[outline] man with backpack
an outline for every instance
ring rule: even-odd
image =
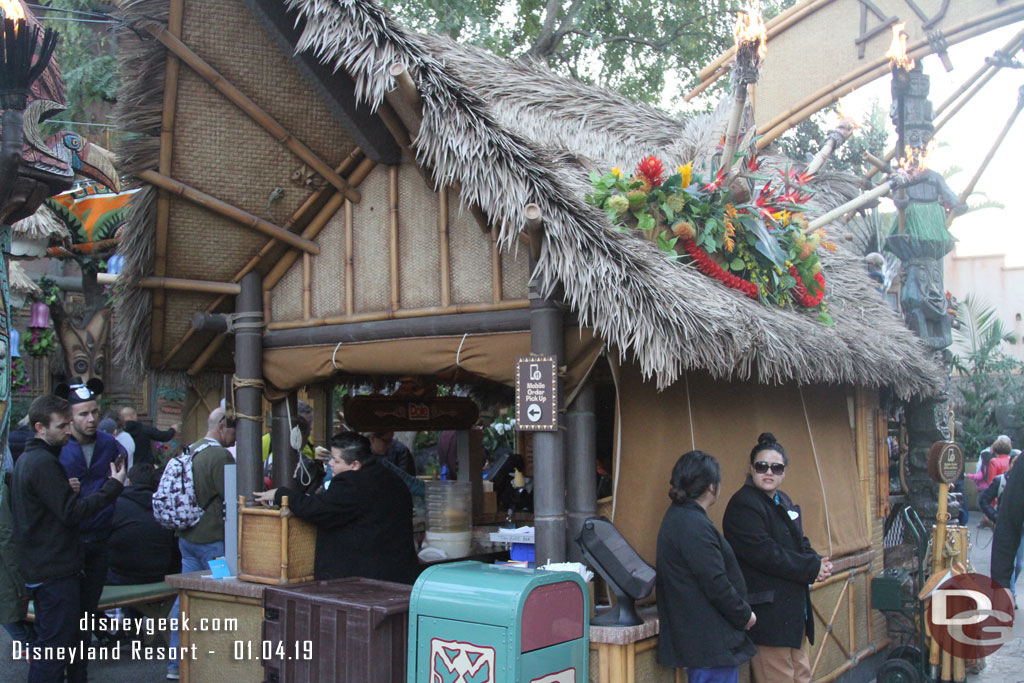
[[[235,461],[227,448],[235,443],[235,421],[228,418],[225,409],[217,406],[208,417],[208,430],[205,436],[190,446],[188,452],[169,461],[153,500],[154,514],[163,525],[168,526],[160,507],[168,500],[163,494],[170,488],[180,517],[174,524],[182,557],[182,574],[207,569],[210,561],[224,555],[224,466]],[[167,679],[177,680],[179,675],[178,660],[168,662]],[[179,633],[175,629],[170,636],[172,652],[179,646]],[[171,617],[177,619],[179,615],[179,605],[177,600],[172,609]]]

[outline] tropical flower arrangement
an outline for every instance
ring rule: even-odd
[[[51,355],[57,348],[56,332],[51,328],[32,328],[32,332],[31,336],[24,338],[22,342],[23,350],[29,355],[33,357],[43,357]]]
[[[27,391],[30,385],[30,379],[28,375],[22,357],[12,357],[12,367],[11,384],[12,390],[23,392]]]
[[[742,199],[727,183],[724,170],[707,180],[692,170],[692,161],[668,176],[663,162],[653,155],[641,160],[632,175],[627,177],[617,168],[603,175],[591,173],[593,192],[586,197],[587,202],[604,210],[612,224],[621,231],[640,230],[662,250],[670,260],[680,261],[688,257],[700,271],[753,299],[782,307],[793,305],[817,310],[822,323],[833,324],[824,301],[825,282],[817,252],[819,246],[833,252],[837,247],[826,239],[823,228],[809,232],[803,209],[813,193],[804,187],[809,177],[786,168],[778,181],[756,175],[760,165],[755,156],[746,162],[746,175],[762,187],[755,195]]]

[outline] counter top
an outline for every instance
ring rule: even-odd
[[[590,626],[590,643],[600,643],[622,645],[638,642],[659,635],[659,622],[656,606],[637,607],[639,615],[645,622],[641,625],[624,627],[612,626]]]
[[[286,586],[272,586],[265,584],[238,580],[237,578],[217,579],[211,578],[209,569],[204,571],[165,576],[165,582],[178,590],[196,591],[250,598],[262,601],[265,588],[282,587]],[[287,584],[293,586],[299,584]]]

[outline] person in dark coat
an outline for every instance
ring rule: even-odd
[[[180,430],[181,425],[177,424],[166,430],[160,430],[153,426],[138,421],[136,409],[125,406],[118,413],[125,432],[129,434],[135,443],[134,463],[151,463],[161,467],[163,463],[158,463],[153,452],[153,441],[164,442],[173,440]]]
[[[419,572],[413,541],[413,508],[411,495],[405,484],[372,453],[368,439],[356,433],[346,432],[332,437],[329,465],[334,473],[328,489],[305,495],[283,487],[253,494],[258,502],[280,505],[283,497],[288,495],[291,512],[318,527],[314,568],[315,579],[322,580],[354,576],[412,584]]]
[[[813,643],[814,629],[810,598],[809,584],[828,577],[832,568],[831,562],[816,553],[803,533],[800,508],[779,488],[785,477],[788,458],[783,447],[771,433],[763,433],[750,454],[751,471],[744,485],[730,500],[723,519],[724,535],[736,552],[749,591],[748,599],[757,615],[757,624],[749,633],[758,650],[751,663],[752,680],[758,683],[790,681],[810,682],[811,674],[804,638]]]
[[[746,632],[758,620],[746,599],[746,586],[733,550],[708,517],[707,511],[717,500],[720,488],[720,468],[716,459],[703,451],[691,451],[682,455],[672,470],[670,496],[672,502],[663,519],[657,539],[656,580],[657,604],[660,627],[657,660],[664,666],[686,668],[689,683],[735,683],[738,679],[738,666],[753,656],[756,650]]]
[[[10,433],[8,437],[8,445],[12,458],[15,463],[23,452],[26,444],[30,439],[34,438],[34,433],[31,427],[28,423],[28,415],[26,415]]]
[[[30,421],[36,433],[15,466],[11,487],[12,509],[20,569],[34,603],[36,636],[30,657],[29,681],[61,681],[67,668],[68,680],[73,683],[87,681],[87,660],[68,661],[67,652],[72,646],[84,646],[91,635],[79,629],[79,623],[88,608],[85,602],[84,549],[80,539],[79,524],[112,503],[123,489],[125,470],[110,462],[109,476],[99,489],[89,496],[81,496],[73,490],[59,459],[62,447],[68,439],[71,429],[71,407],[67,400],[53,396],[43,396],[34,400],[29,409]]]
[[[1006,484],[999,497],[998,514],[993,535],[990,563],[992,580],[1010,591],[1019,576],[1018,569],[1024,556],[1021,549],[1024,544],[1021,533],[1024,528],[1024,465],[1017,463],[1007,474]]]
[[[416,476],[416,466],[414,457],[404,444],[394,438],[394,432],[375,432],[368,435],[369,440],[373,454],[386,459],[412,476]]]
[[[159,474],[152,463],[141,463],[133,466],[128,472],[127,486],[115,503],[111,534],[108,542],[109,564],[107,583],[115,585],[129,585],[161,582],[166,575],[181,573],[181,557],[174,531],[160,526],[153,516],[152,497],[159,483]]]

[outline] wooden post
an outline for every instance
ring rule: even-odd
[[[272,470],[272,477],[275,486],[286,486],[293,489],[296,485],[294,474],[299,455],[291,446],[289,441],[291,428],[298,423],[294,420],[297,416],[297,396],[296,392],[290,392],[285,399],[273,403],[271,409],[272,416],[271,431],[271,450],[274,455]],[[291,416],[289,421],[289,411]]]
[[[248,492],[262,490],[263,484],[261,445],[262,429],[262,391],[259,386],[239,386],[233,393],[237,417],[236,434],[237,490],[244,494]],[[246,324],[235,330],[235,374],[237,379],[246,382],[262,382],[262,344],[263,330],[258,326]],[[236,312],[242,316],[238,323],[263,323],[260,274],[252,272],[243,277],[241,284],[241,292],[236,301]]]
[[[389,68],[389,73],[395,79],[396,89],[386,93],[385,97],[409,133],[411,139],[415,140],[418,135],[422,120],[422,101],[414,83],[404,64],[396,63]]]
[[[503,283],[501,255],[498,240],[500,230],[497,225],[491,228],[491,249],[492,271],[492,302],[497,303],[503,299]]]
[[[441,306],[445,307],[449,305],[451,301],[450,262],[450,250],[448,225],[449,219],[449,189],[445,187],[439,191],[438,235],[440,275],[440,300]]]
[[[144,277],[137,282],[136,286],[149,289],[166,289],[182,291],[209,293],[228,295],[236,295],[240,293],[240,286],[235,283],[193,280],[162,277]]]
[[[170,175],[173,153],[173,142],[180,63],[177,57],[169,54],[166,63],[162,111],[158,171],[164,175]],[[159,191],[157,197],[153,276],[165,277],[169,218],[170,197],[166,191]],[[166,298],[164,291],[158,290],[152,294],[152,334],[150,348],[150,360],[153,365],[158,363],[163,348]],[[182,32],[184,9],[184,0],[169,0],[167,33],[179,37]]]
[[[344,206],[345,246],[345,307],[346,315],[351,316],[354,312],[354,291],[355,287],[354,268],[354,233],[353,205],[346,201]]]
[[[398,190],[398,166],[393,166],[388,169],[389,210],[389,262],[390,284],[390,306],[392,311],[398,310],[401,306],[399,270],[399,243]]]
[[[312,316],[311,268],[311,256],[307,253],[303,253],[303,318],[308,321]]]

